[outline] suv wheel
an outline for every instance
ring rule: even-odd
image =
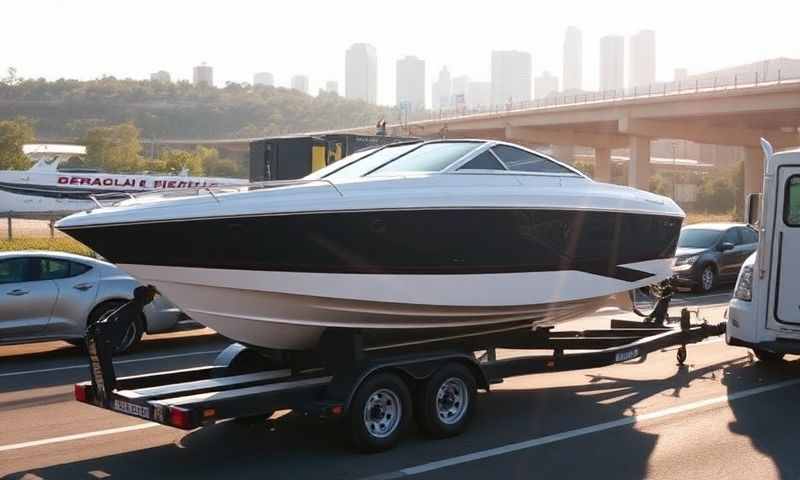
[[[704,266],[700,273],[698,277],[698,283],[695,291],[702,293],[708,293],[716,287],[717,279],[717,275],[716,270],[712,264],[709,264]]]

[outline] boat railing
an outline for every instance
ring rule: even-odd
[[[275,180],[249,183],[238,185],[226,185],[202,186],[178,189],[162,189],[143,192],[113,192],[89,195],[90,199],[96,204],[98,208],[119,206],[123,201],[127,206],[144,200],[157,198],[161,199],[208,195],[218,203],[222,202],[219,194],[230,193],[238,193],[266,189],[316,183],[325,183],[335,190],[340,197],[344,196],[340,189],[329,179],[296,179],[294,180]]]

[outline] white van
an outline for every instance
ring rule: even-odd
[[[726,340],[729,345],[751,348],[761,361],[779,361],[786,354],[800,354],[800,149],[774,153],[768,142],[762,140],[765,157],[763,194],[753,194],[748,198],[746,215],[749,224],[760,231],[758,249],[744,262],[738,277],[733,297],[729,304]]]

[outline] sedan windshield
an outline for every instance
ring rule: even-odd
[[[408,144],[391,145],[376,151],[329,174],[323,177],[332,179],[353,178],[359,177],[369,172],[420,145],[417,143]]]
[[[403,172],[439,172],[461,158],[472,150],[479,147],[483,143],[475,142],[436,142],[422,145],[405,155],[375,170],[369,175],[379,175]]]
[[[716,244],[722,233],[720,230],[695,229],[685,229],[681,231],[678,242],[678,247],[691,248],[709,248]]]

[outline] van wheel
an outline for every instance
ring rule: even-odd
[[[695,290],[700,293],[707,293],[711,291],[716,287],[717,281],[717,274],[716,270],[713,265],[710,264],[705,266],[701,271],[698,277],[698,282]]]
[[[130,324],[123,338],[114,348],[114,354],[120,354],[128,352],[139,343],[144,333],[144,320],[139,318]],[[113,300],[102,303],[93,309],[88,318],[87,325],[90,325],[104,318],[121,306],[127,302],[119,300]]]
[[[465,366],[458,363],[451,363],[446,365],[433,374],[424,384],[418,393],[416,405],[416,420],[422,430],[429,435],[436,438],[443,438],[458,435],[465,430],[473,414],[477,389],[474,374]]]
[[[401,435],[406,428],[411,411],[411,399],[408,387],[401,377],[392,373],[378,373],[364,382],[358,389],[349,408],[348,422],[353,443],[358,450],[369,453],[383,451],[391,448],[397,444]]]
[[[785,354],[770,351],[756,348],[754,348],[753,351],[757,358],[762,362],[766,364],[775,364],[783,361]]]

